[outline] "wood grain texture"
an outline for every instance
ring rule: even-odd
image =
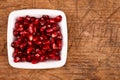
[[[0,80],[120,80],[120,0],[26,0],[0,0]],[[14,10],[23,9],[30,9],[28,8],[49,9],[56,9],[64,11],[66,13],[68,26],[68,34],[69,38],[68,42],[68,55],[67,62],[64,67],[54,69],[38,70],[34,70],[16,69],[11,67],[8,62],[7,55],[7,45],[6,47],[7,41],[7,21],[9,13]]]

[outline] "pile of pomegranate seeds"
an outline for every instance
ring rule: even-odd
[[[60,15],[59,15],[54,18],[49,18],[51,17],[47,15],[43,15],[43,16],[39,18],[33,17],[26,15],[28,16],[22,17],[17,18],[15,25],[15,27],[13,31],[13,34],[15,38],[11,45],[14,49],[13,55],[14,59],[14,62],[23,62],[25,61],[30,62],[34,64],[40,62],[42,62],[48,60],[60,60],[60,53],[62,46],[62,35],[60,30],[60,26],[57,24],[62,20],[62,16]]]

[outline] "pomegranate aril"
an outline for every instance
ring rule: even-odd
[[[46,26],[42,26],[40,29],[41,33],[42,32],[46,29]]]
[[[14,62],[19,62],[20,61],[20,57],[15,57],[14,60]]]
[[[32,60],[32,64],[35,64],[39,62],[40,61],[34,60]]]
[[[55,19],[51,18],[49,21],[49,23],[52,23],[50,24],[55,23],[56,23]]]
[[[60,22],[62,20],[62,16],[60,15],[56,17],[55,20],[56,22]]]
[[[45,44],[49,45],[50,43],[50,41],[48,40],[44,41],[43,40],[43,44]]]
[[[48,33],[53,32],[53,29],[49,28],[51,29],[47,29],[46,32]]]
[[[44,45],[43,48],[43,50],[49,50],[50,48],[50,46],[48,45]]]
[[[56,59],[56,55],[54,54],[50,54],[49,57],[50,59],[55,60]]]
[[[60,60],[60,56],[56,56],[55,59],[56,60]]]
[[[38,54],[35,54],[35,58],[38,59],[39,59],[40,55],[41,54],[36,53]]]
[[[40,61],[45,61],[45,56],[42,55],[40,58]]]
[[[45,20],[41,20],[40,23],[41,27],[42,26],[45,24]]]
[[[13,52],[13,57],[15,57],[19,54],[17,52]]]
[[[26,57],[22,57],[21,61],[22,60],[23,61],[27,61]]]
[[[18,28],[20,23],[18,22],[15,23],[15,28]]]
[[[31,17],[30,21],[33,22],[34,22],[36,18],[35,17]]]
[[[27,61],[31,62],[30,61],[32,60],[30,55],[27,56]]]
[[[26,42],[25,42],[21,44],[20,47],[22,49],[23,49],[27,46]]]
[[[45,19],[49,19],[49,17],[50,16],[46,15],[41,16]]]
[[[52,34],[52,38],[56,38],[57,36],[57,32],[53,32]]]
[[[27,52],[25,53],[30,54],[33,50],[33,48],[32,47],[28,47],[27,50]]]
[[[34,44],[30,41],[29,41],[26,43],[30,46],[32,46]]]
[[[24,19],[24,17],[21,17],[17,18],[18,23],[19,22],[22,22]]]
[[[53,49],[57,49],[58,48],[56,44],[54,43],[53,42],[52,47]]]
[[[42,43],[41,41],[35,41],[35,44],[40,46]]]
[[[33,27],[34,29],[34,24],[30,24],[28,28],[28,30],[31,34],[32,33],[34,32]]]
[[[42,53],[42,51],[40,49],[36,49],[36,54],[37,52],[40,56]]]
[[[30,34],[29,33],[28,38],[31,42],[33,40],[33,36],[34,35]]]
[[[35,19],[34,23],[35,25],[39,25],[39,19]]]
[[[31,17],[27,15],[25,18],[26,20],[30,21]]]
[[[19,32],[24,30],[24,28],[22,27],[20,27],[16,29],[18,32],[19,30]]]
[[[27,31],[23,31],[19,33],[21,34],[20,35],[22,36],[26,36],[30,33]]]

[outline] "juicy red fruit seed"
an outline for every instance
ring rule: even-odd
[[[56,22],[60,22],[62,20],[62,16],[60,15],[56,17],[55,20]]]
[[[55,16],[57,17],[52,18],[48,15],[43,15],[42,17],[38,18],[31,16],[27,15],[24,17],[19,17],[16,19],[15,26],[14,31],[13,29],[14,40],[11,44],[11,45],[14,49],[13,55],[14,61],[15,62],[25,62],[23,61],[31,62],[33,64],[37,64],[35,63],[42,62],[48,60],[59,60],[61,59],[60,54],[60,52],[62,48],[62,36],[60,27],[58,23],[63,20],[61,15]]]

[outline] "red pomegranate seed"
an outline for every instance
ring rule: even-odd
[[[30,46],[32,46],[34,44],[30,41],[29,40],[27,44]]]
[[[17,18],[18,23],[19,22],[22,22],[24,19],[24,17],[21,17]]]
[[[42,32],[46,29],[46,26],[42,26],[40,29],[41,33]]]
[[[35,58],[38,59],[39,59],[40,55],[41,54],[36,53],[38,54],[35,54]]]
[[[42,55],[40,58],[41,61],[45,61],[45,56]]]
[[[53,42],[52,47],[53,49],[57,49],[58,48],[56,44],[54,43]]]
[[[19,62],[20,61],[20,57],[15,57],[14,60],[14,62]]]
[[[60,22],[62,20],[62,16],[60,15],[55,18],[55,22]]]
[[[53,32],[53,29],[47,29],[46,32],[48,33]]]
[[[49,21],[49,23],[56,23],[55,19],[51,18]]]
[[[30,21],[31,17],[27,15],[25,18],[26,20]]]
[[[33,22],[34,22],[36,18],[35,17],[31,17],[30,21]]]
[[[24,57],[23,56],[21,60],[23,61],[27,61],[28,60]]]
[[[34,25],[35,24],[30,24],[28,28],[28,31],[31,33],[35,32],[33,31]]]
[[[50,41],[48,40],[44,41],[43,40],[43,44],[45,44],[50,45]]]
[[[27,56],[27,61],[31,62],[30,61],[32,60],[30,55]]]
[[[36,60],[32,60],[32,64],[35,64],[39,62]]]
[[[27,43],[25,42],[21,44],[20,47],[22,49],[24,49],[27,45]]]
[[[23,30],[25,31],[20,32],[20,35],[23,36],[27,36],[29,33],[30,32]]]
[[[29,33],[28,38],[31,42],[33,40],[33,36],[34,35],[30,34]]]
[[[35,44],[40,46],[42,43],[41,41],[35,41]]]
[[[50,16],[46,15],[41,16],[45,19],[49,19],[49,17]]]
[[[39,24],[39,19],[35,19],[34,24],[37,25]]]
[[[17,31],[23,31],[25,29],[23,27],[19,27],[18,29],[17,27]]]
[[[57,36],[57,32],[53,32],[52,34],[52,38],[56,38]]]
[[[42,53],[42,51],[40,49],[36,49],[36,51],[40,56]]]
[[[34,48],[31,47],[27,48],[27,52],[25,53],[29,54],[34,50],[32,49]]]

